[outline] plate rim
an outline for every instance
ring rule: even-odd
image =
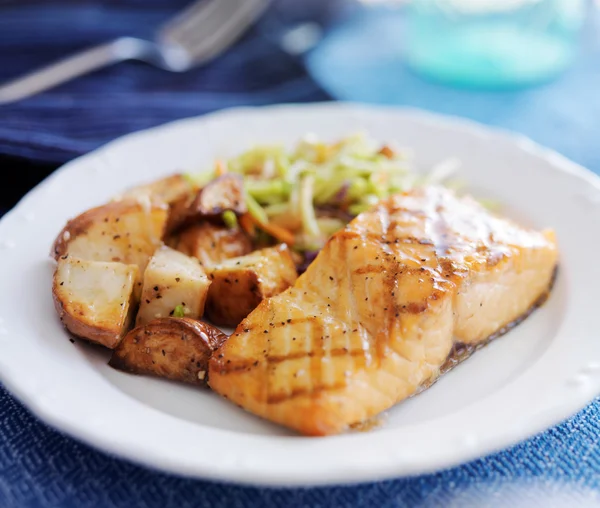
[[[555,170],[583,180],[600,192],[600,177],[553,150],[538,144],[526,136],[503,129],[492,127],[464,118],[434,113],[415,108],[363,104],[350,102],[323,102],[307,104],[281,104],[269,106],[228,108],[206,115],[185,118],[122,136],[90,152],[64,164],[32,189],[0,220],[0,224],[13,220],[26,203],[34,199],[38,193],[61,175],[104,152],[113,150],[120,144],[125,144],[137,137],[145,137],[181,125],[208,122],[211,118],[232,115],[254,114],[267,115],[283,111],[314,110],[332,111],[335,115],[336,110],[355,110],[359,112],[391,112],[397,115],[406,115],[428,123],[443,124],[448,127],[458,127],[469,134],[494,138],[501,137],[533,156],[549,160]],[[405,477],[435,471],[489,454],[525,439],[564,420],[584,407],[592,398],[593,394],[580,392],[565,405],[557,406],[530,425],[525,437],[520,429],[504,434],[502,443],[489,443],[482,448],[465,452],[461,457],[438,461],[437,465],[413,469],[410,473],[398,472],[398,467],[380,467],[374,472],[366,474],[363,467],[346,471],[343,477],[338,476],[319,480],[306,473],[297,478],[275,476],[270,478],[248,471],[246,464],[229,465],[227,470],[214,470],[210,462],[200,467],[196,464],[193,468],[171,463],[160,469],[188,476],[214,480],[221,480],[250,485],[283,486],[335,485],[367,482],[386,478]],[[34,414],[52,427],[96,448],[146,466],[157,469],[157,461],[153,453],[148,451],[135,456],[120,449],[117,442],[112,443],[96,431],[89,431],[83,426],[72,422],[68,415],[63,415],[33,393],[29,385],[21,384],[14,370],[0,371],[0,379],[9,392]],[[594,393],[600,393],[600,379],[594,385]]]

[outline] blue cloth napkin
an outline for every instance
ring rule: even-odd
[[[293,0],[276,0],[258,24],[232,49],[209,65],[181,74],[165,72],[144,63],[128,62],[100,70],[18,103],[0,106],[0,153],[59,163],[80,155],[124,134],[180,118],[198,115],[227,107],[324,100],[328,97],[305,72],[302,61],[282,50],[279,43],[288,31],[310,19],[325,27],[346,10],[346,1],[302,0],[301,5]],[[125,35],[151,38],[157,26],[187,4],[189,0],[122,0],[117,2],[107,1],[29,4],[16,3],[0,9],[0,82],[6,81],[77,51]]]
[[[245,507],[336,508],[360,506],[371,507],[463,508],[488,507],[600,507],[600,399],[593,402],[570,420],[524,443],[497,454],[436,474],[357,486],[293,490],[241,487],[174,477],[113,458],[58,433],[36,419],[4,389],[0,388],[0,508],[138,508]],[[332,2],[286,0],[278,3],[262,22],[233,49],[213,64],[185,75],[170,75],[142,64],[130,63],[107,69],[15,105],[0,107],[0,154],[18,155],[42,162],[61,162],[90,150],[119,135],[174,119],[230,106],[323,100],[328,97],[304,70],[302,61],[281,51],[277,42],[282,32],[309,17],[329,23],[336,9]],[[414,105],[467,116],[521,130],[599,171],[600,154],[597,100],[599,96],[600,52],[592,41],[587,43],[585,56],[574,73],[545,88],[507,94],[468,94],[423,82],[408,74],[390,74],[390,66],[381,66],[381,56],[397,51],[389,21],[362,16],[351,23],[369,22],[369,32],[353,32],[354,52],[348,57],[337,44],[347,25],[342,25],[308,56],[309,69],[317,80],[335,97]],[[0,8],[0,80],[7,79],[80,48],[123,34],[149,36],[154,26],[183,4],[184,0],[131,0],[119,2],[21,5]]]

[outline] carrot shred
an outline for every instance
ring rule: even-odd
[[[227,173],[227,168],[225,163],[221,160],[217,160],[215,163],[215,172],[216,176],[221,176]]]
[[[386,158],[391,159],[395,156],[395,151],[389,146],[388,145],[384,145],[379,151],[378,153],[386,157]]]
[[[291,246],[295,243],[295,237],[293,233],[286,229],[282,227],[272,223],[262,223],[258,221],[251,215],[247,214],[249,215],[253,223],[261,229],[272,236],[279,241],[287,244]]]
[[[239,218],[239,222],[242,228],[249,236],[254,237],[256,232],[255,230],[255,226],[250,213],[245,213]]]

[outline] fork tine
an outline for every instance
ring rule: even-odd
[[[163,25],[159,30],[160,37],[166,40],[181,42],[197,35],[202,35],[202,31],[198,28],[203,28],[207,34],[220,31],[222,25],[232,19],[243,19],[249,16],[254,16],[257,9],[266,6],[270,0],[201,0],[194,3]]]
[[[269,0],[212,0],[194,4],[189,8],[171,21],[158,33],[161,41],[179,45],[197,60],[206,60],[217,53],[236,40],[253,21],[259,16],[269,3]]]
[[[182,11],[179,12],[162,24],[157,31],[160,38],[170,39],[172,35],[176,35],[180,31],[186,29],[190,24],[193,25],[203,18],[208,18],[219,6],[219,0],[197,0],[189,5]]]
[[[181,42],[192,54],[197,55],[206,52],[212,52],[219,51],[232,43],[246,30],[248,26],[254,22],[266,4],[265,0],[219,0],[223,3],[229,2],[234,7],[230,9],[224,9],[215,13],[211,22],[214,23],[212,30],[203,33],[202,30],[195,29],[183,32],[181,36]],[[217,14],[221,14],[217,19]]]

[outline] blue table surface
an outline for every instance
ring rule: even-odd
[[[424,81],[407,69],[401,59],[405,18],[401,11],[373,10],[356,15],[329,33],[325,39],[307,58],[307,66],[314,79],[329,93],[338,99],[372,103],[401,105],[421,108],[444,114],[466,117],[482,123],[516,131],[558,151],[595,172],[600,172],[600,17],[600,9],[592,11],[581,39],[581,45],[571,68],[559,78],[542,86],[521,90],[491,92],[450,88],[432,82]]]
[[[0,107],[0,155],[20,156],[32,161],[57,164],[73,158],[123,134],[170,120],[232,106],[339,99],[414,106],[449,114],[454,114],[522,132],[600,173],[600,31],[589,30],[583,40],[580,54],[571,71],[552,83],[528,90],[490,93],[456,90],[423,81],[406,70],[400,61],[402,14],[391,12],[358,13],[337,25],[335,13],[344,2],[330,2],[281,0],[237,46],[211,65],[184,75],[170,75],[138,63],[125,64],[101,71],[15,105]],[[600,506],[600,400],[596,400],[568,421],[510,449],[437,474],[357,486],[308,489],[267,489],[235,486],[174,477],[110,457],[57,432],[36,419],[4,389],[0,388],[0,508],[80,507],[276,507],[345,507],[356,506],[401,507]],[[0,7],[0,82],[76,49],[122,34],[150,35],[151,28],[185,2],[181,0],[124,1],[16,4]],[[327,30],[325,39],[304,58],[287,55],[276,43],[281,32],[309,18],[318,20]]]

